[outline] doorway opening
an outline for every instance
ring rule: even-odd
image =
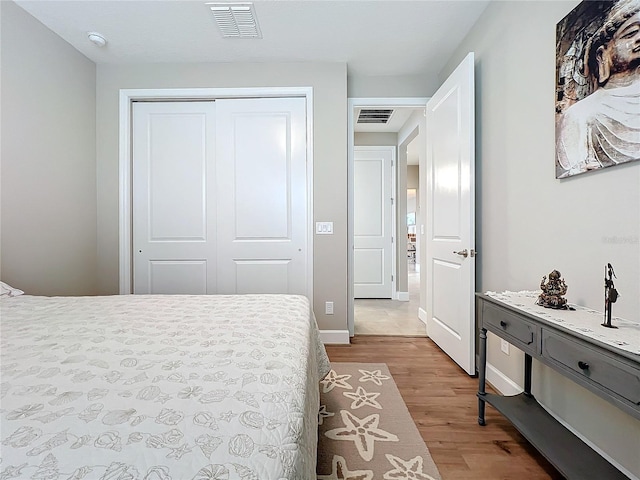
[[[426,336],[426,326],[418,316],[421,305],[420,257],[421,233],[424,223],[420,213],[420,162],[426,159],[425,136],[425,108],[428,98],[365,98],[359,99],[349,99],[349,160],[348,269],[348,325],[351,336],[358,334]],[[357,163],[355,151],[370,147],[392,147],[397,155],[393,166],[395,195],[389,200],[395,219],[393,226],[395,230],[391,253],[395,262],[391,275],[393,279],[393,290],[389,296],[362,298],[361,290],[363,255],[357,248],[358,240],[361,236],[362,192],[362,169]]]

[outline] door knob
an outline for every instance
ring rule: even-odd
[[[463,250],[455,252],[457,251],[452,252],[465,258],[468,256],[468,250],[466,249]]]

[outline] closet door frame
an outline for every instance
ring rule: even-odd
[[[199,88],[177,89],[121,89],[119,100],[119,294],[131,294],[133,290],[132,227],[132,110],[134,101],[175,101],[212,100],[230,98],[254,98],[299,97],[305,98],[306,108],[306,154],[307,158],[306,179],[307,205],[307,296],[313,306],[313,239],[314,235],[313,198],[313,87],[262,87],[258,88]]]

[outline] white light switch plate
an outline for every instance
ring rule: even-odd
[[[506,340],[502,339],[501,340],[501,351],[507,355],[509,355],[509,344]]]
[[[332,235],[333,233],[333,222],[316,222],[316,234],[325,234]]]
[[[329,315],[333,315],[334,313],[334,306],[333,302],[329,301],[328,301],[326,302],[325,303],[325,314]]]

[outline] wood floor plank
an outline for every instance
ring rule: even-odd
[[[376,336],[355,336],[350,346],[327,346],[327,352],[332,362],[381,362],[386,363],[413,418],[442,475],[443,480],[512,480],[559,480],[563,478],[519,433],[512,425],[490,406],[486,408],[486,426],[482,427],[477,424],[477,379],[470,377],[461,369],[428,338]]]

